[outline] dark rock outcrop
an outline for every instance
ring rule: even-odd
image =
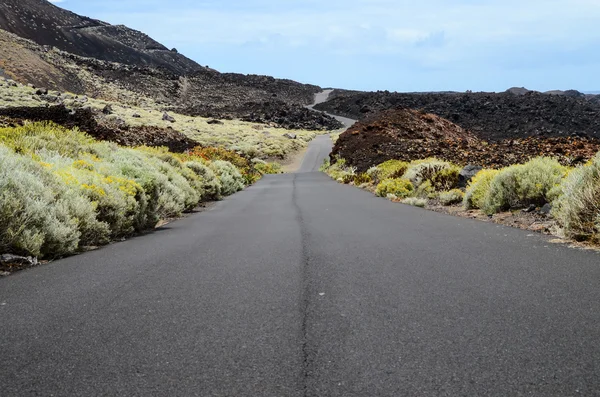
[[[346,92],[340,91],[330,101],[317,105],[316,109],[356,119],[365,119],[380,111],[399,107],[422,110],[447,119],[469,131],[481,139],[493,141],[531,137],[558,137],[577,136],[600,137],[600,104],[592,99],[568,95],[551,95],[534,92],[510,93],[422,93],[411,94],[383,92],[367,93]]]
[[[62,105],[45,107],[28,107],[0,108],[0,115],[11,119],[12,121],[5,119],[1,120],[5,125],[12,124],[19,124],[19,120],[40,121],[50,121],[68,128],[76,127],[97,139],[110,141],[127,146],[138,146],[142,145],[153,146],[165,146],[175,152],[183,152],[199,145],[197,142],[170,128],[162,128],[146,126],[140,127],[126,127],[123,122],[114,121],[110,123],[100,123],[96,120],[96,116],[91,109],[83,109],[71,110]]]
[[[466,187],[471,180],[477,173],[483,169],[483,167],[476,165],[467,165],[460,171],[459,176],[459,184],[458,182],[459,187],[464,188]]]

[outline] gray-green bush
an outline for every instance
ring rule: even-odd
[[[600,238],[600,153],[588,164],[577,168],[571,171],[560,186],[561,195],[554,201],[552,213],[556,220],[564,236],[580,240],[592,240],[598,242]]]
[[[484,201],[482,208],[487,214],[491,214],[515,208],[522,208],[532,204],[540,206],[551,201],[555,198],[552,194],[565,176],[568,169],[552,158],[539,157],[531,160],[524,164],[514,165],[501,170],[492,180]]]

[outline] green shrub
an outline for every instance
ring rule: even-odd
[[[12,149],[17,153],[34,153],[40,150],[54,151],[64,156],[76,157],[83,153],[93,153],[95,140],[88,135],[76,129],[67,129],[51,122],[40,122],[36,123],[29,123],[23,126],[18,127],[0,128],[0,143]]]
[[[406,171],[410,163],[398,160],[389,160],[380,164],[375,167],[370,168],[367,173],[376,184],[385,179],[402,178]]]
[[[398,178],[390,178],[382,181],[377,185],[376,190],[376,195],[382,197],[386,197],[391,194],[399,198],[405,198],[411,195],[414,191],[414,187],[410,181],[406,179]]]
[[[207,165],[199,161],[189,161],[184,164],[195,173],[201,179],[203,192],[202,199],[205,200],[218,200],[222,198],[222,192],[221,183],[212,169]]]
[[[8,252],[16,254],[38,256],[42,255],[56,257],[73,252],[77,249],[81,234],[78,229],[78,221],[74,216],[76,211],[71,211],[70,196],[67,188],[63,185],[44,167],[29,158],[12,153],[9,149],[0,146],[0,251]],[[87,203],[79,201],[76,205],[81,206]]]
[[[329,166],[326,171],[328,175],[337,181],[343,183],[348,184],[352,182],[356,174],[356,169],[353,167],[348,167],[346,164],[346,160],[342,158],[337,158],[335,162]]]
[[[257,172],[258,172],[262,175],[275,174],[279,174],[283,173],[282,168],[280,164],[275,162],[269,163],[262,161],[260,162],[254,162],[254,166]]]
[[[600,154],[597,154],[595,158],[589,163],[584,166],[579,167],[570,172],[561,185],[562,194],[554,201],[553,205],[552,214],[555,218],[562,232],[566,237],[573,238],[577,240],[593,240],[597,242],[600,236]]]
[[[431,182],[433,187],[435,191],[446,191],[451,190],[457,187],[458,185],[461,168],[457,166],[452,165],[448,168],[443,169],[438,172],[433,174],[431,178]]]
[[[410,205],[422,208],[426,207],[428,201],[426,199],[413,197],[404,198],[401,202],[404,204]]]
[[[459,189],[454,189],[449,191],[440,193],[439,198],[441,204],[447,206],[460,203],[463,201],[464,195],[465,195],[463,191]]]
[[[413,196],[420,198],[435,198],[436,194],[435,188],[433,186],[431,182],[432,181],[427,180],[422,183],[416,188],[414,193]]]
[[[372,180],[370,176],[368,174],[364,173],[360,173],[360,174],[355,175],[353,181],[356,186],[359,186],[364,184],[368,184],[372,182]]]
[[[158,220],[179,215],[184,211],[193,208],[203,199],[218,198],[223,194],[231,194],[244,188],[244,177],[231,162],[220,160],[209,162],[199,156],[174,154],[163,148],[123,148],[111,143],[99,142],[76,130],[70,130],[48,123],[33,123],[19,128],[0,128],[0,251],[26,255],[56,257],[75,252],[79,247],[104,244],[110,241],[155,226]]]
[[[226,161],[216,160],[211,163],[210,166],[219,179],[222,187],[222,194],[227,196],[243,189],[244,187],[244,178],[235,166]]]
[[[541,157],[530,160],[524,164],[511,166],[503,169],[495,176],[491,182],[482,207],[485,213],[492,214],[510,209],[521,208],[531,205],[541,206],[549,202],[549,192],[560,184],[568,169],[553,159]]]
[[[318,171],[327,173],[330,167],[331,167],[331,163],[329,158],[325,158],[327,159],[324,159],[323,163],[320,167]]]
[[[179,216],[186,208],[185,194],[179,187],[177,183],[185,183],[181,178],[174,178],[168,172],[173,168],[150,154],[133,149],[119,149],[111,154],[110,160],[113,165],[122,175],[135,181],[142,187],[146,195],[147,205],[145,215],[139,222],[140,228],[153,227],[161,219]]]
[[[405,178],[410,180],[416,188],[426,181],[430,182],[435,191],[443,191],[455,188],[458,184],[459,175],[461,168],[448,162],[433,158],[429,159],[415,161],[410,164],[404,175]]]
[[[463,201],[463,206],[467,209],[481,209],[484,204],[485,198],[489,190],[491,182],[499,172],[498,170],[488,169],[483,169],[476,174],[471,180],[467,188]]]

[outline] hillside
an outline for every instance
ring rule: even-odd
[[[315,94],[321,91],[321,87],[265,76],[223,73],[204,67],[157,42],[143,33],[121,26],[115,26],[61,9],[45,0],[7,0],[0,3],[0,74],[22,83],[59,91],[65,91],[106,100],[117,100],[135,104],[150,98],[167,110],[174,110],[188,115],[225,119],[237,119],[275,125],[283,128],[320,130],[341,128],[340,124],[333,118],[306,110],[304,106],[312,103]]]
[[[565,165],[576,165],[591,159],[600,149],[600,139],[585,137],[536,137],[503,139],[490,142],[479,138],[469,131],[450,121],[422,111],[401,108],[388,110],[373,114],[358,122],[340,136],[335,145],[332,154],[332,159],[342,158],[359,172],[365,172],[370,168],[391,159],[409,161],[436,157],[462,166],[470,164],[492,168],[498,168],[525,162],[538,156],[552,156]]]
[[[95,19],[84,17],[58,7],[45,0],[3,0],[0,4],[0,28],[31,40],[41,45],[51,46],[76,55],[141,67],[160,67],[175,73],[183,74],[205,69],[195,62],[176,52],[168,49],[164,46],[141,32],[120,25],[116,26]]]
[[[546,94],[520,89],[502,93],[429,93],[351,92],[337,91],[330,101],[316,106],[317,109],[352,118],[364,119],[379,111],[401,107],[421,110],[445,118],[470,131],[480,138],[487,140],[497,140],[535,136],[554,137],[563,137],[573,135],[583,135],[593,137],[600,137],[600,106],[594,98],[581,97],[570,92]]]

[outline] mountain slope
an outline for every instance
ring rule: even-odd
[[[308,110],[304,106],[313,103],[315,94],[323,90],[318,86],[265,76],[224,73],[203,67],[141,33],[123,26],[114,26],[104,22],[81,16],[55,6],[45,0],[3,0],[0,4],[0,74],[24,83],[59,91],[65,91],[87,95],[94,98],[138,103],[140,98],[149,98],[157,102],[162,108],[189,115],[223,119],[236,119],[273,125],[289,129],[330,130],[340,128],[341,124],[331,117]]]
[[[161,44],[144,34],[121,25],[114,26],[102,21],[80,16],[76,14],[58,7],[45,0],[3,0],[0,4],[0,28],[33,41],[41,45],[53,46],[57,48],[77,55],[142,67],[161,67],[175,73],[183,74],[206,69],[175,51],[171,51]]]

